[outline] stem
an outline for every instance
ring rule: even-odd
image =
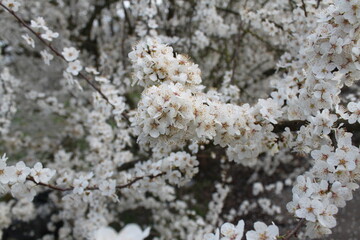
[[[320,7],[321,0],[317,0],[316,10],[317,9]]]
[[[305,17],[309,16],[308,15],[305,2],[303,1],[305,0],[301,0],[302,4],[303,12],[304,10]]]
[[[305,223],[305,219],[304,218],[300,220],[294,229],[287,234],[281,239],[284,240],[290,240],[291,238],[291,237],[295,236],[300,229],[303,224]]]
[[[27,177],[26,180],[34,183],[39,186],[43,186],[53,190],[64,192],[67,191],[71,191],[75,188],[73,186],[65,188],[53,185],[40,182],[37,183],[34,179],[33,177]],[[129,182],[125,184],[116,186],[116,189],[121,189],[130,187],[132,185],[140,180],[144,179],[145,178],[150,178],[151,180],[158,177],[162,176],[166,174],[165,172],[161,172],[160,174],[154,175],[138,177],[135,178]],[[97,186],[91,186],[93,187],[88,187],[84,189],[85,191],[98,190],[99,190],[99,187]]]
[[[301,126],[308,124],[309,122],[305,120],[294,120],[290,121],[284,121],[274,125],[274,129],[273,132],[276,133],[280,133],[284,131],[287,126],[290,130],[291,131],[296,131],[300,130]],[[358,122],[353,124],[349,124],[347,120],[341,119],[340,119],[336,121],[332,127],[335,128],[339,127],[340,125],[348,130],[348,131],[353,132],[360,131],[360,125]]]

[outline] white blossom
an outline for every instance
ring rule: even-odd
[[[68,68],[65,70],[75,76],[77,76],[79,73],[83,68],[83,66],[82,66],[80,61],[78,60],[74,60],[76,61],[70,62],[69,61]]]
[[[277,226],[273,224],[274,225],[267,226],[265,223],[261,222],[256,222],[255,221],[254,226],[255,231],[253,230],[247,232],[246,235],[246,239],[249,240],[271,240],[276,239],[276,238],[279,234],[279,230]]]
[[[43,168],[43,167],[42,163],[38,162],[37,162],[31,170],[30,175],[33,178],[36,183],[45,183],[45,184],[49,182],[51,178],[55,175],[55,170],[52,170],[48,168]]]
[[[48,65],[50,65],[50,61],[54,58],[54,56],[45,50],[41,51],[40,53],[43,59],[45,64]]]
[[[35,41],[27,34],[23,35],[22,34],[22,38],[26,41],[27,44],[33,48],[35,48]]]
[[[51,31],[50,29],[46,29],[45,32],[46,33],[41,34],[41,37],[46,40],[51,42],[54,38],[58,38],[59,37],[59,33]]]
[[[67,60],[65,61],[71,62],[76,60],[79,56],[80,51],[76,49],[73,47],[68,47],[70,48],[65,47],[62,52],[63,57]]]
[[[146,228],[143,232],[141,229],[137,224],[128,224],[118,233],[113,229],[110,227],[103,227],[97,230],[94,235],[95,240],[142,240],[146,238],[150,233],[150,228]]]
[[[17,12],[19,9],[20,5],[21,5],[19,1],[13,0],[4,0],[3,3],[6,7],[15,12]]]

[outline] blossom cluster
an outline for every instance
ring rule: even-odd
[[[165,141],[169,150],[174,146],[185,146],[189,140],[200,142],[211,140],[223,147],[229,147],[228,152],[229,158],[245,165],[253,165],[247,161],[255,158],[262,152],[270,150],[276,153],[276,134],[272,133],[273,126],[282,115],[279,104],[272,99],[260,99],[256,105],[252,107],[248,104],[239,106],[222,102],[216,95],[214,96],[211,92],[206,94],[202,92],[203,86],[179,81],[175,78],[164,79],[160,85],[150,85],[154,81],[142,75],[141,81],[147,88],[143,91],[133,123],[135,125],[139,143],[143,145],[149,145],[153,148],[162,146]],[[153,43],[152,47],[155,49],[166,49],[166,46],[153,40],[146,40]],[[138,62],[142,60],[142,53],[138,53],[136,59],[133,59],[135,71],[139,69]],[[163,55],[168,55],[175,59],[172,52],[167,53],[158,53],[160,59]],[[133,56],[134,52],[138,52],[139,47],[135,47],[134,51],[128,55]],[[154,62],[152,68],[162,68]],[[171,62],[168,62],[168,68],[172,67]],[[140,43],[141,46],[148,43]],[[136,76],[136,81],[140,77]]]
[[[228,239],[240,240],[243,238],[244,232],[244,227],[245,225],[243,220],[240,220],[236,226],[230,223],[225,223],[221,226],[220,231],[217,229],[215,234],[210,233],[205,235],[203,239],[206,240],[230,240]],[[254,222],[254,229],[256,230],[251,230],[246,233],[246,240],[271,240],[276,239],[279,235],[279,229],[275,224],[267,226],[264,222]]]
[[[187,86],[198,85],[201,83],[201,72],[197,65],[193,63],[184,55],[174,53],[172,48],[163,44],[161,44],[156,40],[148,37],[146,40],[139,43],[134,47],[133,51],[128,54],[133,64],[134,72],[134,83],[138,83],[139,85],[148,87],[149,86],[158,84],[167,81],[176,83],[180,83]]]
[[[336,220],[334,215],[338,212],[338,208],[345,207],[347,201],[351,200],[353,197],[352,191],[356,190],[359,186],[355,182],[359,181],[360,171],[358,163],[359,153],[359,149],[351,144],[351,140],[352,134],[341,131],[339,131],[337,138],[338,145],[335,150],[327,145],[323,145],[319,150],[314,150],[310,153],[315,162],[311,170],[297,177],[296,185],[293,188],[293,200],[287,206],[289,211],[299,218],[304,218],[308,221],[307,228],[307,235],[314,237],[319,237],[325,234],[331,234],[330,228],[336,227]]]
[[[5,154],[0,158],[0,184],[1,193],[3,194],[10,191],[12,195],[16,198],[22,199],[26,199],[31,202],[36,194],[36,192],[33,187],[37,184],[47,184],[55,174],[55,170],[52,170],[48,168],[44,168],[40,162],[36,163],[33,168],[27,167],[24,162],[20,161],[14,166],[8,166],[6,162],[7,158]]]

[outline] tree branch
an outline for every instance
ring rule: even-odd
[[[290,130],[291,131],[296,131],[300,130],[301,126],[303,126],[309,123],[308,121],[304,120],[294,120],[290,121],[284,121],[274,125],[274,129],[273,132],[276,133],[280,133],[284,131],[287,126]],[[349,124],[347,120],[341,119],[340,119],[336,121],[333,126],[334,127],[336,128],[340,126],[340,125],[348,130],[348,131],[353,132],[360,131],[360,124],[357,122],[353,124]]]
[[[67,62],[64,56],[56,49],[49,43],[44,39],[41,36],[41,35],[34,30],[21,18],[13,11],[5,6],[4,4],[0,2],[0,6],[4,8],[7,11],[14,17],[16,18],[21,25],[27,29],[33,34],[46,46],[57,56],[66,62]],[[102,96],[102,98],[114,108],[115,107],[111,102],[110,104],[109,100],[106,95],[102,92],[100,88],[93,83],[90,79],[83,74],[79,72],[79,76],[85,80],[88,84]]]
[[[317,0],[316,10],[317,9],[320,7],[321,0]]]
[[[294,229],[287,234],[283,237],[280,239],[285,240],[289,240],[294,236],[295,236],[300,229],[303,224],[305,223],[305,219],[304,218],[300,220]]]
[[[308,15],[305,2],[303,1],[305,0],[301,0],[302,4],[303,12],[304,10],[305,17],[309,16]]]
[[[33,177],[27,177],[26,180],[34,183],[39,186],[41,186],[54,190],[64,192],[68,191],[72,191],[74,188],[73,186],[65,188],[53,185],[40,182],[36,182]],[[122,189],[130,187],[132,185],[140,180],[145,179],[143,178],[148,178],[153,179],[162,176],[166,174],[165,172],[161,172],[160,174],[147,176],[137,177],[133,179],[129,182],[125,184],[116,186],[116,189]],[[84,189],[86,191],[99,190],[99,187],[97,186],[91,186],[93,187],[88,187]]]

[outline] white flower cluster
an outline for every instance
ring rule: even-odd
[[[218,228],[215,234],[211,233],[204,235],[203,240],[242,240],[244,233],[244,228],[245,224],[243,220],[240,220],[236,226],[230,223],[224,223],[220,228],[220,232]],[[254,222],[254,229],[256,230],[251,230],[246,232],[246,240],[273,240],[279,238],[279,231],[278,227],[274,224],[268,226],[262,222]]]
[[[31,27],[37,30],[42,30],[43,32],[42,34],[41,32],[41,37],[46,40],[50,42],[52,42],[54,38],[58,38],[59,37],[59,33],[52,31],[47,25],[46,27],[46,23],[44,19],[45,18],[39,17],[38,16],[35,20],[31,20]]]
[[[228,155],[230,159],[248,165],[254,165],[253,161],[260,153],[269,149],[273,152],[277,152],[276,139],[277,135],[270,132],[274,129],[270,123],[275,124],[282,115],[280,107],[274,99],[260,99],[253,108],[248,103],[241,106],[223,103],[216,98],[193,88],[194,83],[190,84],[186,81],[179,81],[173,78],[162,78],[163,83],[159,85],[151,85],[152,81],[161,81],[157,79],[152,80],[145,74],[139,71],[140,67],[138,63],[143,61],[142,52],[138,53],[137,47],[130,55],[137,58],[133,60],[135,71],[135,81],[139,81],[148,87],[143,91],[136,115],[133,121],[138,138],[138,142],[143,145],[149,144],[152,148],[162,146],[164,142],[171,150],[171,146],[182,147],[190,140],[202,141],[211,140],[223,147],[228,146]],[[153,40],[148,40],[138,45],[156,49],[167,49],[167,51],[156,51],[158,59],[169,55],[174,58],[170,48]],[[178,61],[168,62],[161,60],[167,63],[168,68],[177,68]],[[158,69],[163,67],[158,66],[156,62],[152,62],[152,67]],[[154,45],[147,45],[149,41]],[[201,85],[196,89],[203,89]],[[192,64],[188,64],[191,69]]]
[[[16,198],[21,199],[26,199],[31,202],[36,194],[34,187],[37,184],[47,184],[55,174],[57,171],[46,168],[43,168],[42,164],[38,162],[33,168],[27,167],[24,162],[20,161],[14,166],[8,166],[6,162],[7,158],[5,154],[0,158],[0,189],[2,189],[2,194],[9,192]]]
[[[66,61],[69,62],[68,67],[66,70],[67,72],[73,74],[71,75],[77,76],[79,73],[83,68],[80,61],[78,60],[77,59],[79,55],[80,51],[76,49],[73,47],[68,47],[70,48],[65,47],[62,52],[62,54]]]
[[[351,144],[351,140],[352,134],[344,132],[339,130],[337,138],[338,145],[335,151],[327,145],[324,145],[318,150],[311,151],[311,155],[315,161],[314,165],[311,170],[297,177],[296,185],[293,188],[293,200],[287,206],[288,210],[297,217],[304,218],[308,221],[307,228],[307,235],[314,237],[321,237],[322,235],[331,233],[330,228],[336,227],[336,220],[334,215],[338,212],[338,207],[345,207],[346,202],[353,198],[352,192],[359,187],[355,182],[360,181],[360,167],[358,164],[360,153],[359,149]]]
[[[128,54],[133,64],[134,72],[133,74],[134,78],[134,83],[137,83],[142,86],[149,86],[159,84],[163,82],[168,81],[175,83],[180,83],[187,86],[198,85],[201,83],[200,69],[185,56],[180,54],[175,54],[172,48],[163,44],[160,44],[159,41],[152,38],[146,38],[146,40],[139,43],[134,47],[133,51]]]
[[[302,46],[296,61],[291,61],[291,66],[294,71],[284,77],[286,78],[276,83],[280,101],[286,100],[286,105],[287,115],[290,120],[301,119],[305,119],[310,115],[315,115],[323,109],[335,110],[340,102],[339,94],[341,89],[344,85],[351,86],[353,82],[360,79],[359,50],[359,38],[358,21],[360,18],[356,9],[360,8],[358,1],[333,1],[335,2],[318,15],[318,20],[319,24],[313,32],[306,38],[306,45]],[[351,112],[355,111],[350,103]]]

